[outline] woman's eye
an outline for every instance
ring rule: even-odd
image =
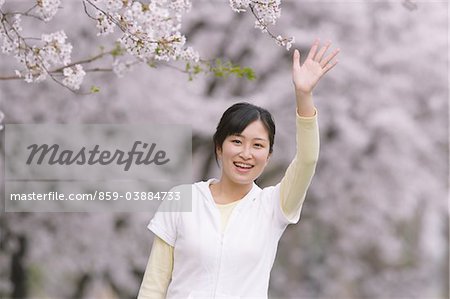
[[[236,139],[231,141],[234,143],[239,144],[242,143],[240,142],[242,141]]]
[[[260,148],[265,147],[263,145],[258,143],[259,144],[255,144],[256,147]]]

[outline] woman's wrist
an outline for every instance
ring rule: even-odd
[[[301,92],[296,90],[296,94],[297,112],[300,116],[308,117],[313,116],[315,115],[314,104],[312,98],[312,92],[306,93]]]

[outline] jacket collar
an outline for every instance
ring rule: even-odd
[[[204,200],[213,205],[216,206],[216,204],[213,198],[211,191],[209,187],[210,184],[218,182],[219,180],[215,178],[211,178],[206,181],[202,181],[195,184],[203,196],[202,196]],[[237,204],[236,209],[241,206],[248,202],[256,199],[257,195],[261,189],[262,188],[258,187],[253,181],[253,185],[251,190],[241,199],[240,203]]]

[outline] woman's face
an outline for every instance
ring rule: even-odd
[[[239,184],[248,184],[253,182],[263,171],[269,160],[269,142],[268,131],[260,120],[257,120],[249,124],[240,134],[228,136],[223,142],[222,149],[218,149],[217,153],[222,165],[222,176],[224,176],[233,182]]]

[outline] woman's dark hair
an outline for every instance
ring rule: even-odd
[[[275,125],[270,112],[265,109],[246,102],[241,102],[233,105],[224,112],[217,126],[216,131],[213,137],[215,159],[217,163],[217,148],[221,149],[224,141],[228,136],[242,133],[249,124],[260,119],[268,132],[269,138],[269,152],[272,154],[275,134]]]

